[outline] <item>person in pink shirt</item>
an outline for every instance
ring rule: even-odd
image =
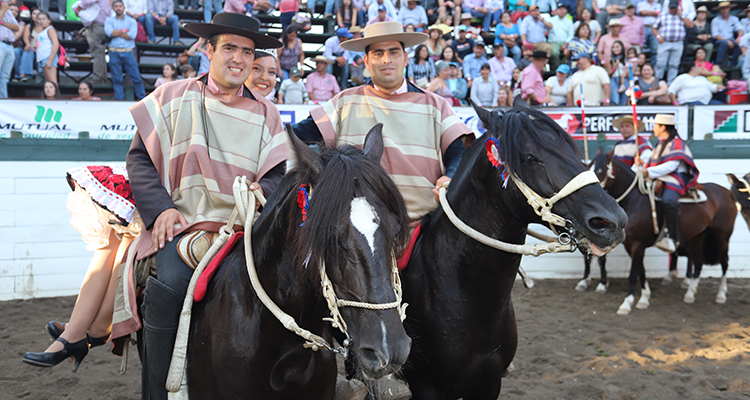
[[[327,65],[334,61],[330,60],[323,56],[317,56],[311,60],[316,62],[316,72],[308,75],[305,87],[309,95],[310,100],[319,103],[325,102],[341,91],[335,76],[332,75],[325,72]]]
[[[521,76],[521,94],[522,98],[532,105],[537,105],[551,102],[551,99],[547,96],[542,75],[542,71],[547,63],[548,59],[547,53],[539,50],[535,50],[532,56],[532,63],[523,70]]]
[[[625,11],[625,16],[621,17],[620,20],[621,26],[622,24],[620,35],[628,40],[631,46],[637,47],[636,51],[640,52],[645,42],[645,30],[643,22],[643,19],[635,15],[635,6],[631,3],[627,3]]]
[[[620,18],[612,18],[607,26],[610,32],[601,37],[597,46],[598,62],[602,63],[610,59],[610,57],[612,50],[612,44],[618,40],[622,41],[624,47],[623,51],[626,53],[628,48],[630,47],[630,41],[621,34],[622,24]]]

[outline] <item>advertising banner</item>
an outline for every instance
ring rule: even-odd
[[[718,139],[750,139],[750,105],[741,105],[714,106],[703,106],[694,108],[693,117],[693,139],[697,140]]]
[[[26,138],[76,139],[80,137],[105,140],[131,140],[136,132],[136,128],[128,109],[135,103],[131,102],[79,101],[47,101],[41,100],[8,100],[0,102],[0,138],[14,135]],[[586,126],[588,139],[596,141],[598,134],[604,134],[607,139],[620,139],[619,133],[611,122],[622,115],[630,115],[632,109],[628,107],[588,107],[586,111]],[[544,108],[544,111],[577,140],[583,140],[583,127],[580,109],[575,107],[559,108]],[[648,133],[653,129],[652,121],[656,113],[675,114],[678,122],[678,131],[682,137],[687,138],[687,107],[676,106],[662,107],[644,107],[638,107],[638,116],[644,121]],[[283,123],[295,123],[309,116],[309,110],[317,106],[309,105],[278,105]],[[454,107],[455,112],[475,133],[484,132],[472,107]],[[699,107],[696,112],[705,108]]]

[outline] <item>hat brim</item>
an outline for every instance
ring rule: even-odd
[[[427,28],[427,32],[429,32],[433,30],[437,30],[441,32],[444,35],[449,33],[453,31],[454,30],[450,27],[446,25],[445,25],[441,27],[437,27],[434,25]]]
[[[280,48],[284,45],[277,39],[260,33],[238,28],[231,27],[209,23],[193,23],[185,25],[184,29],[188,32],[194,35],[205,39],[209,39],[215,35],[220,34],[232,34],[248,38],[254,41],[256,48],[262,48],[266,49],[271,48]]]
[[[729,9],[735,8],[735,5],[730,3],[731,4],[725,5],[718,5],[713,9],[716,10],[720,10],[722,8],[731,8]]]
[[[624,116],[613,120],[612,124],[619,130],[620,130],[622,122],[633,122],[633,120],[632,116]],[[645,126],[641,120],[639,118],[634,125],[638,126],[637,132],[641,132],[645,131]]]
[[[377,43],[394,41],[401,42],[406,48],[415,46],[424,43],[429,37],[427,34],[414,32],[406,32],[404,33],[398,33],[353,39],[340,44],[340,47],[345,50],[359,52],[364,52],[367,47],[373,44]]]

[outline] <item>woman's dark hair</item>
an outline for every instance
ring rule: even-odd
[[[502,20],[502,15],[504,14],[508,14],[509,17],[511,17],[511,13],[509,11],[505,11],[501,13],[501,14],[500,20]]]
[[[618,60],[622,63],[624,63],[625,53],[625,47],[622,41],[618,40],[617,40],[612,43],[611,50],[611,61]],[[615,55],[614,52],[614,45],[620,43],[620,47],[622,51],[619,55]]]
[[[422,44],[418,45],[420,46],[417,46],[414,52],[414,63],[417,64],[422,60],[426,61],[429,56],[429,51],[428,53],[428,57],[423,59],[420,59],[420,55],[422,48],[426,49],[426,45]]]
[[[652,70],[656,70],[655,69],[652,63],[651,63],[647,61],[647,62],[644,63],[641,67],[641,71],[642,71],[644,67],[649,66]]]
[[[31,35],[31,31],[34,29],[35,25],[35,22],[33,18],[31,18],[31,16],[35,10],[39,10],[40,12],[43,11],[35,7],[32,7],[30,11],[29,24],[28,24],[30,31],[29,31]]]
[[[441,52],[440,59],[450,62],[457,62],[459,61],[457,57],[456,50],[451,47],[447,46],[443,48],[443,49]],[[444,55],[445,51],[449,48],[453,51],[453,57],[450,59],[445,59]]]
[[[176,78],[175,75],[177,75],[177,70],[174,64],[168,63],[163,66],[163,67],[165,66],[170,68],[172,71],[173,72],[171,78],[175,79]]]
[[[52,99],[62,99],[62,98],[58,84],[54,82],[50,81],[45,81],[43,85],[43,89],[42,91],[41,98],[46,100],[47,98],[45,93],[44,92],[44,86],[48,83],[52,84],[55,90],[55,94],[54,94]]]
[[[92,84],[89,82],[87,81],[83,81],[79,83],[79,87],[82,85],[86,85],[89,89],[91,95],[95,94],[94,93],[94,88]]]
[[[592,10],[588,8],[584,8],[581,10],[581,14],[579,19],[583,24],[583,18],[582,20],[583,12],[585,11],[589,11],[589,14],[592,20],[593,20],[593,18],[594,14]]]
[[[589,23],[581,22],[575,31],[574,36],[580,39],[589,39],[590,36],[585,38],[582,38],[580,35],[580,31],[582,27],[586,26],[589,30],[591,32],[590,26],[587,24]]]
[[[480,71],[485,69],[490,70],[491,70],[491,68],[489,64],[487,63],[483,63],[480,68]]]
[[[707,55],[707,52],[704,47],[700,46],[702,47],[698,47],[695,52],[697,58],[697,53],[699,50],[703,50],[704,51],[704,55]],[[707,61],[709,60],[704,60]]]
[[[293,25],[289,25],[284,31],[282,37],[282,42],[284,45],[284,47],[287,47],[289,43],[288,40],[287,36],[292,33],[298,33],[298,27]]]
[[[669,134],[668,138],[664,141],[659,151],[659,153],[656,158],[657,160],[660,159],[664,150],[667,146],[674,138],[678,136],[678,133],[674,125],[663,125]]]
[[[44,11],[40,10],[39,14],[37,15],[45,15],[50,21],[50,26],[52,26],[51,22],[52,20],[50,14]],[[38,19],[38,16],[37,17]]]
[[[345,6],[343,0],[337,0],[336,3],[336,13],[341,12],[342,12],[342,18],[343,16],[343,10]],[[350,2],[349,6],[348,7],[350,11],[352,11],[354,7],[353,2]]]

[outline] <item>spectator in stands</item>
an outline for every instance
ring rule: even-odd
[[[23,55],[25,51],[26,46],[23,39],[26,25],[27,24],[19,19],[19,8],[14,2],[9,5],[9,11],[18,23],[18,31],[13,32],[14,38],[12,45],[15,58],[12,65],[14,72],[14,77],[13,81],[21,80],[25,82],[29,79],[29,76],[33,75],[33,62],[31,63],[22,64]],[[27,57],[30,61],[32,59]]]
[[[694,105],[725,104],[712,98],[714,94],[726,88],[722,85],[712,84],[706,77],[700,75],[700,68],[693,62],[686,62],[682,68],[688,72],[679,75],[669,86],[668,91],[674,105]]]
[[[564,63],[556,69],[556,75],[548,78],[545,82],[545,89],[548,97],[551,99],[552,105],[561,106],[565,105],[567,101],[567,94],[569,90],[570,78],[569,80],[570,67]]]
[[[36,58],[36,49],[38,42],[38,36],[41,31],[36,22],[38,15],[41,11],[38,9],[34,8],[30,15],[30,21],[24,28],[23,36],[24,46],[24,50],[21,56],[21,69],[32,72],[26,76],[26,80],[20,79],[23,81],[27,81],[37,74],[34,69],[34,65]],[[40,83],[44,81],[42,76],[38,76],[36,82]]]
[[[473,53],[466,56],[463,60],[463,68],[464,76],[467,80],[470,88],[472,87],[472,81],[479,78],[481,74],[481,67],[488,62],[484,45],[481,43],[476,43],[473,49]]]
[[[636,16],[636,9],[634,4],[631,2],[626,5],[625,14],[620,20],[621,26],[621,35],[626,39],[627,39],[631,46],[636,48],[638,52],[642,51],[646,38],[645,33],[645,29],[643,21],[640,17]]]
[[[417,0],[408,0],[406,7],[402,7],[400,11],[398,20],[402,25],[406,26],[410,24],[414,25],[415,31],[420,32],[424,31],[428,23],[427,15],[425,9],[421,6],[417,4]]]
[[[513,77],[510,84],[510,88],[512,96],[510,96],[514,99],[521,94],[520,79],[521,79],[522,71],[519,67],[516,67],[513,72]]]
[[[434,25],[442,17],[446,16],[447,12],[446,5],[443,0],[423,0],[421,5],[422,5],[426,12],[428,20],[428,25]]]
[[[62,99],[61,92],[60,94],[59,86],[54,82],[49,81],[45,81],[43,86],[43,90],[41,98],[45,100],[58,100]]]
[[[467,37],[467,29],[468,29],[465,25],[461,25],[455,28],[458,32],[458,39],[454,40],[451,46],[456,54],[459,62],[463,62],[463,58],[471,53],[473,48],[475,44],[473,40]]]
[[[494,57],[488,61],[491,71],[492,78],[501,86],[511,81],[512,77],[512,73],[516,66],[515,62],[510,58],[504,56],[504,46],[496,44],[493,48],[493,53]]]
[[[590,26],[586,23],[580,23],[575,31],[574,36],[568,44],[564,52],[565,56],[571,60],[571,65],[575,66],[575,64],[579,54],[583,53],[594,54],[596,50],[596,45],[590,38]],[[597,21],[591,21],[595,23]]]
[[[598,15],[595,17],[601,26],[608,26],[612,19],[618,19],[624,16],[624,12],[626,4],[630,2],[630,0],[606,0],[605,7],[600,9]]]
[[[364,84],[367,79],[364,75],[365,75],[366,66],[364,62],[364,52],[356,52],[350,51],[349,67],[350,71],[350,79],[355,87]],[[363,31],[359,24],[349,29],[353,36],[352,39],[357,39],[362,37]]]
[[[452,30],[448,25],[442,24],[431,25],[427,30],[429,37],[425,44],[429,54],[433,61],[437,61],[446,45],[444,40],[442,37],[443,35],[452,31]]]
[[[598,21],[592,18],[592,13],[590,9],[584,8],[581,12],[581,16],[580,20],[576,21],[573,25],[574,32],[577,32],[580,25],[584,24],[588,24],[588,34],[587,39],[591,40],[592,43],[597,44],[602,34],[602,28]],[[594,55],[594,50],[589,53]],[[581,39],[585,39],[582,36]]]
[[[612,44],[612,51],[606,60],[602,65],[607,72],[610,78],[610,99],[612,105],[626,105],[626,97],[624,93],[628,84],[629,73],[626,69],[626,61],[622,42],[618,40]]]
[[[645,41],[644,46],[647,46],[653,56],[656,54],[658,47],[658,41],[653,33],[652,28],[661,9],[661,5],[659,1],[655,0],[643,0],[639,1],[636,1],[636,13],[642,18],[645,32]]]
[[[466,27],[467,34],[467,38],[471,39],[475,41],[482,41],[482,28],[477,26],[472,25],[472,21],[473,17],[472,17],[471,13],[465,12],[460,15],[461,22],[461,26],[462,25]]]
[[[486,6],[490,12],[491,18],[491,26],[493,27],[500,23],[502,14],[505,8],[505,0],[487,0]]]
[[[377,6],[377,16],[374,18],[370,18],[367,23],[366,25],[370,25],[378,22],[382,22],[393,21],[393,19],[387,15],[387,8],[385,5],[381,4]]]
[[[525,0],[507,0],[508,10],[511,14],[511,22],[515,24],[520,20],[526,17],[529,13],[529,3]]]
[[[522,71],[528,66],[532,63],[533,59],[532,57],[534,52],[534,45],[530,43],[526,43],[528,44],[523,45],[523,57],[516,66]]]
[[[104,22],[111,14],[111,4],[109,0],[81,0],[79,5],[75,12],[78,13],[83,10],[97,5],[99,9],[97,17],[88,25],[84,23],[86,27],[86,38],[92,58],[93,70],[93,84],[105,86],[109,84],[107,77],[107,66],[105,57],[105,53],[107,37],[104,31]],[[39,59],[37,54],[37,61]]]
[[[170,25],[172,29],[172,37],[173,45],[180,46],[185,46],[180,42],[179,19],[174,13],[174,7],[173,0],[148,0],[148,13],[145,19],[145,26],[148,37],[148,43],[152,44],[155,43],[156,39],[154,31],[154,24],[158,22],[159,26],[165,26]]]
[[[43,75],[46,80],[57,83],[57,73],[59,42],[57,31],[51,25],[51,18],[46,12],[42,11],[37,15],[36,27],[39,31],[36,50],[36,57],[38,73]]]
[[[500,86],[495,79],[490,78],[491,69],[489,64],[486,63],[481,66],[481,76],[477,79],[475,79],[471,87],[470,99],[476,104],[486,107],[497,107],[497,94]]]
[[[212,19],[212,15],[214,15],[223,12],[223,5],[221,0],[203,0],[203,4],[204,22],[209,23]]]
[[[287,27],[282,36],[282,43],[285,45],[281,48],[277,49],[277,69],[281,74],[283,80],[289,79],[291,70],[303,64],[305,56],[302,47],[302,41],[299,39],[297,29],[294,25]]]
[[[725,69],[729,66],[733,66],[736,62],[741,53],[739,44],[740,38],[743,34],[743,27],[737,17],[730,14],[730,9],[734,6],[728,1],[721,1],[717,8],[720,15],[714,18],[711,23],[711,31],[717,51],[717,62],[721,67]]]
[[[684,47],[683,41],[686,35],[686,26],[683,18],[680,17],[679,11],[680,1],[687,2],[692,2],[692,0],[669,0],[669,12],[660,14],[652,29],[659,42],[656,64],[656,78],[661,79],[668,64],[669,68],[666,81],[669,85],[676,78]]]
[[[429,55],[426,45],[421,44],[416,47],[414,57],[409,60],[408,69],[408,80],[420,88],[427,88],[429,83],[437,74],[434,63]]]
[[[148,12],[148,0],[123,0],[125,8],[125,14],[129,16],[137,21],[145,27],[145,17]]]
[[[290,78],[282,81],[279,91],[279,104],[306,104],[309,100],[309,96],[304,84],[302,83],[301,78],[302,72],[296,67],[289,70]]]
[[[333,16],[334,8],[334,0],[323,0],[325,4],[324,15],[325,18],[329,18]],[[312,15],[315,11],[316,4],[318,0],[308,0],[307,4],[308,12]]]
[[[449,46],[448,46],[443,49],[439,61],[454,62],[458,67],[460,71],[462,64],[460,60],[458,58],[453,48]]]
[[[499,88],[497,95],[497,103],[496,107],[511,107],[513,99],[511,94],[511,90],[509,85],[504,85]]]
[[[532,63],[522,71],[521,78],[521,97],[531,105],[539,105],[547,103],[552,100],[547,97],[542,76],[542,72],[547,64],[548,57],[546,52],[539,50],[534,50],[532,57]]]
[[[327,66],[334,62],[323,56],[317,56],[311,60],[316,62],[316,72],[311,73],[307,78],[306,87],[310,100],[321,104],[328,100],[341,91],[339,86],[334,76],[326,72]]]
[[[275,102],[275,88],[278,76],[277,69],[277,62],[275,58],[276,50],[256,49],[251,73],[245,83],[248,88],[255,91],[270,101]]]
[[[641,75],[637,78],[635,85],[641,90],[641,96],[636,103],[639,105],[669,105],[673,103],[668,95],[668,87],[665,81],[657,79],[654,75],[654,66],[650,63],[645,63],[641,68]]]
[[[627,50],[630,46],[630,42],[621,33],[622,26],[620,20],[616,18],[611,18],[608,25],[609,32],[601,37],[597,46],[598,61],[602,63],[609,60],[612,49],[612,44],[616,41],[622,41],[624,48],[623,52],[627,52]]]
[[[91,82],[85,81],[79,82],[78,89],[79,97],[74,98],[71,100],[78,101],[99,101],[102,99],[94,96],[94,88]]]
[[[135,39],[138,29],[136,20],[129,16],[125,15],[125,8],[124,3],[120,0],[114,0],[111,6],[116,15],[105,20],[105,34],[112,39],[109,44],[109,68],[112,75],[114,94],[116,100],[124,100],[123,77],[123,69],[133,83],[136,99],[140,100],[146,96],[145,90],[142,81],[134,52],[135,48]]]
[[[554,14],[548,21],[552,26],[549,31],[548,41],[551,48],[550,68],[554,70],[560,64],[564,63],[564,52],[567,47],[567,43],[572,40],[574,33],[573,23],[565,5],[560,4]]]
[[[698,48],[695,53],[695,59],[694,63],[698,66],[700,71],[700,75],[707,77],[712,83],[722,83],[722,78],[726,75],[717,64],[713,64],[707,59],[706,55],[706,51],[702,48]]]
[[[492,14],[491,10],[487,7],[487,0],[463,0],[461,4],[463,13],[470,13],[472,17],[482,19],[482,28],[483,32],[489,32],[490,30],[492,19]]]
[[[743,62],[741,66],[742,77],[749,85],[750,88],[750,55],[748,55],[748,48],[750,48],[750,34],[747,34],[742,37],[740,42],[740,46],[742,50],[745,55]]]
[[[323,56],[332,62],[326,68],[327,73],[338,77],[339,81],[339,87],[344,88],[348,87],[349,73],[349,52],[341,48],[340,44],[353,37],[347,28],[342,27],[337,30],[336,36],[329,37],[325,42],[325,47]],[[312,93],[310,90],[307,91]]]
[[[432,79],[426,89],[428,91],[436,94],[446,99],[452,106],[460,106],[460,100],[453,97],[453,94],[447,83],[450,73],[450,64],[440,60],[436,65],[436,75],[434,79]]]
[[[452,94],[452,97],[458,99],[461,105],[467,105],[466,98],[468,92],[468,88],[466,79],[460,76],[459,66],[457,62],[449,62],[449,75],[446,81],[448,87]]]
[[[17,21],[10,9],[10,4],[3,2],[0,5],[0,99],[8,97],[7,86],[10,79],[15,59],[15,52],[12,44],[15,40],[15,32],[20,29]]]
[[[199,8],[199,0],[184,0],[184,5],[180,5],[180,9],[187,10],[198,10]]]
[[[163,65],[163,73],[161,77],[157,78],[154,84],[155,88],[157,88],[165,83],[177,81],[177,71],[175,65],[168,63]]]
[[[192,66],[188,64],[182,64],[184,65],[180,65],[179,69],[180,73],[181,74],[183,79],[187,79],[194,78],[197,76],[196,72]]]
[[[518,44],[518,40],[520,37],[520,31],[518,26],[511,22],[510,13],[506,11],[502,13],[500,21],[495,28],[495,32],[496,36],[494,44],[497,45],[503,45],[508,55],[511,56],[516,64],[520,61],[522,54],[521,48]]]
[[[299,0],[280,0],[276,3],[280,12],[280,20],[282,27],[282,32],[285,32],[287,28],[292,24],[295,14],[299,12],[300,3]],[[354,7],[359,9],[359,13],[357,19],[358,23],[362,23],[360,17],[362,14],[362,9],[356,6]]]
[[[578,71],[571,76],[567,95],[567,106],[578,106],[581,99],[581,91],[580,87],[582,86],[586,106],[598,106],[603,105],[608,106],[610,103],[609,97],[610,93],[610,78],[606,71],[601,67],[593,64],[592,55],[585,53],[579,53],[577,63]]]
[[[686,28],[692,27],[694,20],[696,16],[696,8],[693,0],[678,0],[677,7],[678,5],[678,11],[677,15],[681,18],[684,23]],[[662,9],[659,15],[669,14],[669,9],[672,5],[670,0],[664,0],[662,3]]]
[[[744,33],[745,32],[750,32],[750,6],[749,4],[741,13],[747,17],[741,19],[740,22],[743,28]]]
[[[378,19],[378,21],[382,22],[387,21],[396,21],[398,17],[398,12],[393,5],[390,0],[374,0],[368,7],[368,25],[370,25],[370,21]],[[386,7],[386,14],[387,20],[379,17],[381,12],[380,10],[382,7]]]
[[[558,6],[557,2],[554,0],[531,0],[530,5],[538,5],[540,13],[552,14]]]
[[[199,38],[187,51],[187,55],[192,58],[196,56],[199,60],[199,67],[197,72],[197,76],[200,76],[209,72],[210,68],[210,61],[208,57],[206,46],[207,42],[204,38]]]
[[[710,61],[714,46],[711,23],[707,20],[708,10],[706,6],[702,6],[697,9],[696,16],[693,27],[686,29],[685,49],[684,54],[687,56],[693,55],[698,48],[703,48],[707,55],[706,59]]]
[[[352,0],[341,0],[340,4],[337,8],[336,13],[338,25],[339,26],[350,28],[355,25],[358,25],[358,15],[359,9],[354,7],[352,4]]]
[[[520,28],[521,40],[524,45],[528,43],[533,44],[536,50],[544,51],[548,57],[551,55],[551,48],[550,44],[546,42],[546,34],[548,30],[552,28],[552,24],[544,19],[540,14],[539,7],[535,5],[531,5],[529,9],[529,15],[524,18],[519,27]]]

